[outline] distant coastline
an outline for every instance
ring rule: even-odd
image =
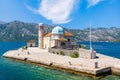
[[[37,36],[38,32],[38,27],[37,25],[39,24],[35,23],[28,23],[16,20],[11,22],[6,22],[0,21],[0,42],[15,42],[19,41],[26,42],[32,39],[33,39],[37,40],[38,34]],[[92,41],[97,42],[114,42],[118,40],[120,36],[119,33],[120,35],[120,28],[116,27],[104,28],[101,27],[97,28],[92,28]],[[66,30],[68,30],[75,35],[75,39],[76,41],[80,41],[84,42],[89,41],[89,28],[79,29],[70,29],[66,28],[63,26]],[[45,32],[45,33],[52,30],[54,26],[55,25],[44,24]]]
[[[120,39],[118,39],[113,42],[120,42]]]

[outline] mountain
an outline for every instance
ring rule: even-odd
[[[112,27],[108,28],[98,28],[94,29],[93,27],[92,32],[92,41],[99,42],[112,42],[118,40],[116,39],[120,39],[120,28]],[[89,41],[89,37],[90,31],[89,33],[89,28],[82,30],[69,30],[75,35],[75,39],[79,41]]]
[[[15,20],[16,21],[14,21],[7,23],[0,23],[0,41],[27,41],[32,39],[37,40],[38,38],[38,24],[34,23],[27,23]],[[101,27],[94,29],[93,27],[92,30],[92,40],[95,41],[115,41],[119,39],[120,39],[120,28],[113,27],[109,28],[100,28]],[[70,29],[64,28],[69,31],[75,35],[75,40],[78,41],[89,41],[89,28],[83,29],[84,30],[80,29]],[[47,32],[52,30],[54,26],[51,26],[47,24],[44,24],[44,29],[46,34]]]
[[[1,21],[0,20],[0,24],[5,24],[7,22]]]
[[[0,41],[27,41],[33,39],[37,40],[38,36],[37,33],[38,35],[38,27],[36,23],[26,23],[19,21],[15,20],[15,21],[4,24],[0,24]],[[44,27],[46,31],[45,31],[46,33],[48,29],[49,31],[49,26],[48,26],[44,24],[45,27]]]

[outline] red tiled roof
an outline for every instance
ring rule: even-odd
[[[47,37],[50,37],[51,36],[51,32],[48,33],[43,36]]]
[[[58,39],[61,41],[67,41],[67,39],[66,39],[62,37],[63,38]]]
[[[67,31],[66,30],[64,36],[69,37],[73,37],[74,35]],[[48,33],[43,36],[47,37],[50,37],[52,35],[51,32]]]
[[[74,36],[74,35],[67,31],[65,31],[65,36],[70,37]]]
[[[35,43],[37,41],[33,40],[29,40],[31,41],[28,41],[28,43]]]

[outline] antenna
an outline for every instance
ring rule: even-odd
[[[91,20],[90,22],[90,49],[92,49],[92,44],[91,33]]]

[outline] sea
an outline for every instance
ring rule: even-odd
[[[26,45],[26,42],[0,42],[0,80],[120,80],[120,76],[114,75],[112,74],[99,79],[91,77],[88,76],[84,74],[78,75],[76,75],[63,71],[51,69],[36,65],[27,63],[25,62],[21,62],[14,60],[6,58],[3,58],[2,55],[3,54],[7,51],[10,50],[15,50],[21,47]],[[120,43],[106,42],[94,42],[93,41],[92,46],[97,53],[99,53],[110,56],[118,58],[120,58]],[[86,48],[89,49],[89,42],[79,42],[79,44],[84,44],[88,47]]]

